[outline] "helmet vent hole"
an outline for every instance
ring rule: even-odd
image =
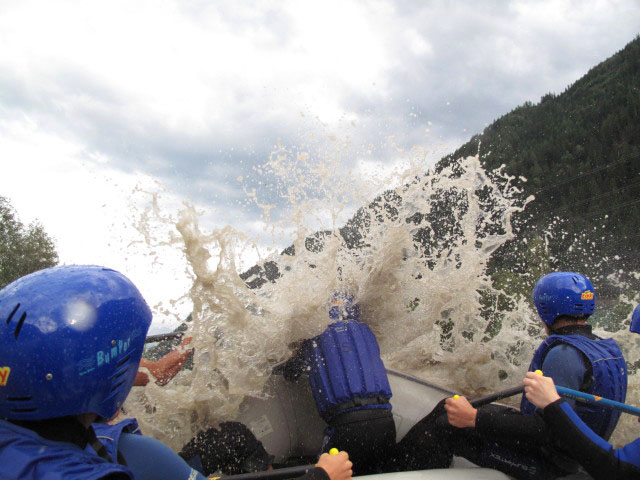
[[[111,392],[113,392],[124,385],[125,381],[123,380],[122,380],[112,387]]]
[[[8,317],[6,321],[7,324],[9,324],[16,312],[19,308],[20,307],[20,303],[18,303],[14,308],[13,310]]]
[[[131,357],[131,353],[130,353],[123,358],[123,359],[118,362],[115,368],[118,369],[129,361]]]
[[[37,408],[15,408],[10,410],[12,411],[10,412],[19,413],[31,413],[37,411]]]
[[[123,375],[127,373],[128,369],[123,369],[120,371],[115,373],[113,377],[114,382],[115,381],[121,377]]]
[[[7,401],[14,401],[18,402],[25,401],[31,401],[33,397],[9,397],[8,396]]]
[[[21,316],[19,320],[14,333],[15,339],[19,338],[18,337],[24,322],[27,316],[27,314],[25,311]]]

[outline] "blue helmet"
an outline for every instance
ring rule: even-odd
[[[86,413],[95,413],[104,418],[112,417],[127,397],[137,372],[152,314],[137,288],[123,275],[113,270],[95,266],[62,266],[39,271],[21,278],[0,290],[0,417],[12,420],[37,420]]]
[[[596,297],[594,289],[589,279],[580,274],[571,272],[555,272],[546,275],[539,279],[535,286],[532,294],[534,303],[540,316],[546,325],[551,326],[558,317],[566,315],[571,316],[588,316],[594,313]]]
[[[633,312],[630,326],[630,330],[631,332],[640,334],[640,305],[638,305]]]
[[[348,294],[339,292],[333,294],[329,311],[329,317],[336,320],[347,319],[359,320],[360,316],[360,307],[356,304],[354,304],[354,297]]]

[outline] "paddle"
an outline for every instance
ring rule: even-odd
[[[640,417],[640,408],[612,400],[560,386],[556,386],[556,390],[561,397],[569,398],[574,400],[614,409]],[[491,403],[500,399],[506,398],[523,392],[525,386],[519,386],[499,392],[475,399],[469,401],[472,406],[477,407]]]
[[[171,332],[169,333],[146,336],[145,343],[154,343],[181,337],[184,335],[184,332]]]
[[[282,468],[234,475],[219,477],[209,477],[214,479],[231,480],[280,480],[302,476],[315,467],[312,463],[311,465],[306,465]]]
[[[521,386],[514,387],[498,392],[474,399],[470,400],[469,403],[475,408],[492,403],[498,400],[506,398],[519,394],[523,393],[524,389],[524,385],[519,385]]]
[[[574,400],[596,405],[617,410],[640,417],[640,408],[605,398],[560,386],[556,386],[556,390],[561,397],[569,398]],[[495,401],[522,393],[524,390],[524,384],[492,394],[468,401],[474,408],[489,404]],[[442,415],[435,421],[442,426],[446,420],[446,415]],[[540,369],[535,372],[542,375]],[[457,394],[452,398],[458,398]]]
[[[235,480],[280,480],[288,478],[293,478],[301,476],[307,473],[307,472],[315,467],[314,463],[310,465],[304,465],[256,472],[219,477],[209,477],[210,479]],[[330,455],[335,455],[339,453],[338,448],[331,448],[329,452]]]
[[[640,417],[640,408],[605,398],[596,396],[557,385],[556,390],[560,396],[573,399],[579,401],[609,408],[617,410]]]

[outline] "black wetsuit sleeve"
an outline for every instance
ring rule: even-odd
[[[306,355],[306,349],[307,349],[309,340],[306,340],[302,345],[288,361],[284,364],[282,372],[285,379],[292,382],[296,381],[304,372],[307,366]]]
[[[536,443],[543,445],[549,442],[549,429],[541,415],[537,413],[532,415],[524,415],[517,410],[502,406],[496,405],[487,405],[479,408],[476,420],[476,430],[485,437],[501,439],[509,439],[509,441],[524,441],[527,443]]]
[[[298,477],[301,480],[330,480],[330,477],[324,469],[320,467],[315,467],[302,476]]]
[[[544,410],[544,420],[549,426],[553,435],[573,457],[577,461],[584,467],[586,471],[596,479],[614,479],[623,480],[640,478],[640,438],[621,449],[615,449],[591,430],[571,409],[562,399],[548,405]]]

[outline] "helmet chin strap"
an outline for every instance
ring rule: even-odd
[[[100,457],[113,464],[113,460],[102,443],[98,440],[91,425],[98,417],[98,415],[91,413],[87,413],[83,414],[75,415],[75,420],[84,427],[86,433],[85,440],[96,452]]]
[[[108,453],[105,446],[98,440],[93,429],[90,425],[87,430],[88,438],[87,436],[88,443],[96,452],[100,457],[111,463],[117,463],[121,465],[127,466],[127,462],[118,449],[117,456],[117,462],[115,462]]]
[[[111,463],[115,463],[111,457],[108,453],[105,446],[98,440],[92,427],[93,426],[89,426],[86,430],[87,434],[87,442],[96,452],[100,457],[106,460]],[[120,453],[118,456],[120,457]]]
[[[117,462],[113,460],[107,451],[106,447],[99,441],[92,426],[90,424],[86,429],[86,438],[87,442],[96,452],[100,457],[107,461],[111,463],[116,463],[127,466],[127,462],[119,450],[117,453]]]

